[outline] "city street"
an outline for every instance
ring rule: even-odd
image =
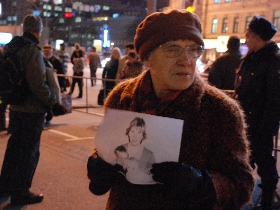
[[[43,202],[35,205],[17,206],[12,206],[7,198],[0,200],[0,210],[100,210],[105,209],[106,201],[108,197],[108,193],[102,196],[94,196],[88,189],[88,183],[86,166],[88,158],[94,146],[94,137],[99,126],[103,119],[104,113],[103,107],[97,105],[97,95],[101,86],[101,80],[98,80],[97,86],[91,87],[89,81],[83,91],[88,90],[88,98],[85,93],[82,99],[78,99],[74,98],[78,95],[78,87],[76,87],[73,96],[73,106],[74,108],[72,112],[63,116],[54,117],[51,122],[51,125],[43,131],[40,150],[41,154],[38,166],[33,180],[33,184],[31,190],[37,193],[43,193],[45,197]],[[0,133],[0,166],[1,168],[8,137],[7,132],[4,131]],[[254,200],[258,197],[259,189],[254,192]],[[85,68],[85,77],[89,77],[89,69]],[[101,70],[103,69],[98,69],[97,77],[100,78]],[[70,64],[68,71],[68,75],[72,75]],[[253,173],[258,183],[259,179],[255,172]],[[89,104],[90,109],[85,107],[86,103]],[[278,160],[278,169],[280,172],[280,163]],[[280,195],[280,183],[277,191]],[[244,210],[250,209],[246,207]]]

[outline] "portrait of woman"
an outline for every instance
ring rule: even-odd
[[[152,168],[152,164],[156,162],[153,152],[148,149],[142,144],[145,139],[147,139],[146,128],[146,124],[142,117],[135,117],[130,123],[129,127],[126,130],[126,135],[128,138],[128,143],[119,146],[115,149],[115,153],[117,158],[116,163],[121,165],[126,173],[126,177],[130,182],[140,184],[150,184],[154,182],[151,176],[150,169]],[[126,155],[120,155],[120,153],[124,154]]]

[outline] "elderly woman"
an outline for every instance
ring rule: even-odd
[[[196,73],[196,60],[202,54],[204,44],[201,33],[201,26],[199,18],[194,14],[186,11],[172,10],[171,11],[154,13],[147,17],[138,25],[134,41],[137,53],[148,69],[136,78],[121,83],[112,90],[105,103],[105,107],[125,110],[184,120],[180,151],[179,162],[165,162],[153,164],[151,171],[154,180],[160,184],[152,185],[135,185],[120,177],[113,167],[95,154],[88,159],[88,176],[90,180],[90,191],[95,194],[104,194],[110,189],[110,193],[106,209],[110,210],[117,209],[172,209],[181,210],[185,209],[196,210],[204,209],[227,210],[234,210],[241,209],[244,204],[249,201],[254,185],[254,181],[249,161],[249,145],[246,135],[246,127],[243,113],[238,103],[216,88],[205,83]]]

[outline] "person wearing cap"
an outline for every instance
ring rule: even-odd
[[[44,196],[30,191],[34,174],[36,170],[40,154],[39,150],[41,134],[43,129],[44,121],[44,116],[47,110],[51,108],[55,116],[56,115],[66,114],[66,109],[59,104],[59,100],[51,91],[46,82],[46,71],[42,53],[38,46],[43,27],[42,20],[39,16],[29,14],[24,17],[23,22],[23,36],[16,36],[5,46],[4,53],[12,51],[16,46],[23,45],[16,54],[21,67],[25,72],[25,81],[27,84],[29,92],[25,101],[18,105],[10,105],[10,110],[13,117],[13,124],[11,130],[11,135],[8,141],[2,166],[0,180],[0,198],[12,196],[10,200],[13,205],[21,205],[38,203],[43,201]]]
[[[249,50],[242,63],[236,75],[235,91],[236,93],[235,98],[239,101],[245,113],[248,126],[248,135],[251,146],[252,153],[251,160],[251,164],[254,169],[257,164],[257,172],[261,179],[262,197],[261,204],[263,209],[272,209],[273,194],[276,188],[278,180],[278,173],[276,167],[276,159],[272,156],[273,148],[273,138],[278,132],[280,117],[280,58],[277,54],[279,49],[276,43],[271,40],[277,31],[276,27],[262,16],[254,15],[245,34],[246,40],[246,44]]]
[[[227,46],[228,50],[220,57],[215,60],[211,66],[209,70],[208,83],[214,86],[215,86],[220,89],[227,90],[234,90],[234,84],[235,80],[236,70],[239,66],[241,62],[241,54],[239,50],[240,46],[240,38],[236,36],[231,36],[228,40]]]
[[[137,27],[134,41],[136,51],[148,69],[137,77],[120,83],[111,91],[106,100],[104,106],[108,108],[125,110],[149,114],[164,117],[180,119],[184,121],[179,158],[179,162],[165,162],[153,164],[150,171],[156,184],[152,185],[135,185],[128,182],[118,173],[114,167],[100,158],[96,153],[89,157],[88,164],[89,190],[97,195],[106,193],[110,189],[106,210],[121,209],[159,209],[222,210],[240,209],[249,201],[254,185],[254,180],[252,174],[252,169],[249,163],[249,146],[247,138],[243,113],[237,102],[218,89],[205,83],[196,73],[196,61],[203,51],[204,42],[202,37],[200,20],[196,14],[183,10],[173,10],[167,12],[156,12],[146,17]]]

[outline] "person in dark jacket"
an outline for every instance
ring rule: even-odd
[[[236,76],[236,94],[235,98],[239,101],[245,112],[246,116],[246,121],[248,125],[248,135],[251,145],[252,154],[251,163],[254,168],[257,164],[257,171],[261,179],[262,197],[261,204],[263,209],[272,209],[272,204],[273,194],[276,188],[278,180],[278,173],[276,167],[276,159],[272,156],[273,146],[273,136],[277,134],[279,125],[280,115],[280,59],[277,53],[279,49],[276,43],[270,40],[277,31],[274,25],[263,17],[255,15],[249,25],[245,35],[247,44],[249,51],[245,57]]]
[[[0,180],[0,198],[7,196],[11,196],[11,204],[18,205],[32,204],[42,202],[43,198],[43,194],[37,194],[30,191],[31,186],[34,174],[36,170],[40,155],[39,148],[41,135],[43,128],[44,120],[44,116],[47,110],[51,108],[55,116],[56,115],[66,114],[66,109],[58,103],[60,102],[51,91],[46,81],[46,70],[42,54],[40,49],[37,45],[39,41],[43,27],[41,17],[29,14],[23,18],[23,36],[16,36],[4,47],[4,54],[10,52],[24,41],[24,44],[16,54],[18,63],[25,71],[25,80],[29,89],[29,93],[25,101],[18,105],[11,105],[10,108],[13,118],[13,125],[11,131],[11,135],[8,142],[2,166]]]
[[[63,64],[59,58],[59,57],[53,54],[53,50],[51,45],[47,44],[43,46],[43,50],[44,56],[45,61],[49,61],[52,65],[52,67],[57,74],[59,74],[64,75],[66,72]],[[61,93],[63,93],[65,90],[66,92],[66,78],[62,76],[57,76],[58,80]]]
[[[74,91],[74,89],[77,82],[79,89],[79,94],[77,98],[82,98],[83,94],[83,78],[78,78],[74,76],[82,77],[83,76],[84,62],[84,52],[80,47],[78,43],[75,44],[75,49],[72,54],[71,57],[71,62],[73,65],[73,77],[71,86],[70,91],[68,94],[71,95]]]
[[[239,50],[240,46],[240,39],[236,36],[231,36],[228,41],[227,46],[228,50],[220,57],[215,60],[209,69],[209,73],[208,80],[209,84],[213,85],[220,89],[227,90],[234,90],[234,85],[236,72],[241,62],[241,54]]]
[[[63,64],[57,56],[53,55],[53,50],[51,45],[47,44],[46,43],[43,47],[44,62],[45,62],[46,67],[52,68],[55,73],[58,74],[64,75],[65,73],[64,65]],[[58,81],[60,90],[59,90],[62,94],[65,90],[66,92],[66,78],[62,76],[57,76]],[[47,112],[45,119],[45,124],[46,126],[50,125],[51,121],[53,117],[52,111],[50,108]]]
[[[116,169],[113,165],[106,162],[97,155],[98,147],[88,159],[88,176],[90,180],[89,187],[91,192],[98,195],[103,194],[110,190],[106,208],[108,210],[122,209],[157,210],[167,209],[171,210],[234,210],[241,209],[244,204],[249,201],[254,187],[254,180],[252,174],[252,169],[249,163],[249,145],[246,134],[246,126],[242,110],[237,102],[218,89],[207,84],[196,74],[196,61],[202,53],[204,44],[201,32],[200,20],[196,14],[183,10],[171,10],[167,12],[156,12],[146,17],[137,27],[134,41],[136,51],[140,58],[148,69],[137,77],[120,83],[110,92],[104,104],[106,108],[132,111],[170,118],[180,119],[184,121],[178,162],[163,162],[153,164],[150,171],[154,180],[158,184],[150,185],[137,185],[129,183]]]
[[[109,62],[107,62],[103,70],[102,77],[102,79],[110,79],[113,81],[103,81],[104,91],[105,89],[105,95],[107,96],[112,89],[113,89],[116,84],[116,81],[115,81],[118,70],[118,66],[121,58],[121,52],[119,48],[118,47],[114,47],[111,54],[111,58]]]
[[[92,47],[92,52],[90,52],[89,57],[88,55],[89,59],[90,74],[91,78],[95,78],[95,79],[91,79],[91,86],[92,86],[96,85],[96,72],[98,67],[101,67],[101,63],[99,54],[96,51],[96,47]]]
[[[121,73],[121,77],[120,77],[122,80],[125,79],[133,78],[137,76],[143,72],[144,68],[143,62],[139,59],[138,60],[138,56],[136,52],[133,51],[128,53],[126,63],[124,68]]]

